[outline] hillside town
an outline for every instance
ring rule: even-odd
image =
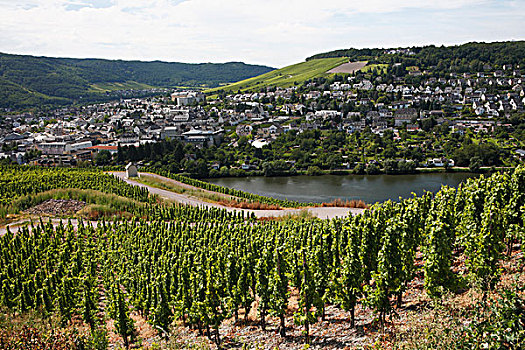
[[[245,138],[252,147],[262,149],[287,132],[302,133],[308,130],[333,130],[350,134],[367,132],[382,137],[387,133],[392,134],[394,141],[402,139],[402,134],[422,135],[424,142],[431,142],[430,134],[442,126],[454,134],[491,135],[511,133],[514,129],[513,117],[522,116],[525,112],[524,77],[519,66],[505,65],[497,70],[485,64],[483,72],[451,73],[440,77],[412,66],[405,78],[392,76],[389,83],[383,74],[372,71],[368,74],[346,74],[316,79],[288,88],[269,87],[257,92],[222,93],[207,96],[199,91],[175,91],[155,97],[124,99],[119,101],[58,109],[50,112],[37,111],[18,114],[6,113],[0,117],[0,142],[2,146],[0,158],[7,158],[20,164],[25,163],[44,165],[72,165],[82,162],[93,162],[100,152],[113,156],[124,146],[137,146],[169,139],[193,145],[197,148],[218,147],[223,143],[235,148],[241,138]],[[432,158],[424,159],[423,166],[454,166],[454,160],[438,150]],[[512,157],[523,160],[525,156],[523,140],[508,139],[507,146],[512,153]],[[237,165],[247,169],[257,169],[258,163],[246,165],[241,159]],[[354,164],[346,162],[337,167],[353,168]]]

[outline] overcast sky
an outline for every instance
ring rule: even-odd
[[[70,0],[0,0],[0,52],[63,57],[157,60],[194,63],[239,61],[281,67],[302,61],[310,55],[331,50],[354,47],[393,47],[429,44],[456,44],[474,41],[525,40],[525,0],[506,1],[458,0],[323,0]]]

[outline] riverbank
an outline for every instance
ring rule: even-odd
[[[399,175],[330,175],[275,177],[247,177],[239,178],[235,177],[206,179],[206,181],[216,185],[254,193],[258,195],[285,200],[301,202],[330,202],[337,199],[346,200],[361,200],[369,204],[391,200],[397,201],[400,197],[405,198],[411,197],[413,193],[421,196],[425,191],[436,192],[444,185],[455,187],[469,178],[479,176],[479,174],[469,173],[419,173],[421,174]]]
[[[380,169],[376,171],[369,173],[365,171],[357,172],[353,169],[316,169],[314,172],[308,169],[304,170],[297,170],[274,174],[268,177],[310,176],[333,175],[407,175],[422,174],[445,173],[472,173],[472,169],[468,167],[451,167],[447,168],[443,167],[419,167],[410,172],[396,171],[391,172]],[[231,173],[227,176],[213,176],[205,179],[213,179],[235,177],[237,178],[241,177],[266,176],[263,170],[251,170],[249,171],[238,171]],[[476,173],[480,174],[493,173],[491,172],[506,170],[513,171],[516,167],[480,167]],[[185,176],[190,176],[190,174],[182,174]],[[243,169],[235,169],[239,170]]]

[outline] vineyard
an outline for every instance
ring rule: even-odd
[[[50,198],[73,198],[88,201],[94,198],[102,200],[93,202],[108,203],[120,211],[124,211],[135,217],[146,219],[169,220],[174,219],[191,222],[201,221],[218,222],[231,222],[236,223],[254,219],[240,212],[229,212],[223,209],[215,208],[203,208],[161,203],[156,196],[151,196],[146,188],[131,185],[118,178],[95,169],[20,167],[0,167],[0,218],[4,217],[9,213],[17,213]],[[110,199],[104,198],[111,194]]]
[[[16,198],[25,195],[37,194],[48,190],[62,188],[92,189],[106,193],[110,193],[144,202],[149,201],[149,194],[147,190],[139,187],[128,185],[123,181],[113,176],[105,174],[100,171],[92,169],[64,168],[13,167],[9,166],[0,166],[0,205],[4,206],[9,204]]]
[[[58,317],[64,327],[80,321],[89,329],[90,336],[83,340],[82,348],[105,348],[107,344],[106,320],[111,319],[126,348],[137,342],[135,328],[130,312],[136,312],[149,322],[163,339],[170,339],[173,322],[196,330],[213,341],[220,349],[226,336],[220,332],[221,324],[231,318],[243,323],[251,312],[257,315],[258,325],[263,329],[272,325],[283,338],[294,326],[303,329],[305,343],[312,343],[310,327],[326,317],[327,306],[334,306],[351,313],[350,326],[356,326],[354,311],[358,305],[375,310],[380,325],[384,327],[403,305],[403,295],[417,274],[423,276],[424,290],[437,303],[446,294],[468,289],[487,291],[493,289],[501,278],[502,265],[525,240],[525,167],[519,167],[512,173],[501,173],[469,180],[457,189],[445,187],[438,193],[375,205],[361,215],[328,221],[316,220],[258,221],[225,211],[177,206],[155,206],[145,192],[102,173],[70,170],[34,170],[20,171],[1,169],[0,188],[4,205],[18,196],[56,188],[86,188],[119,194],[144,202],[132,220],[107,222],[102,221],[96,226],[81,223],[76,227],[69,222],[56,226],[42,221],[0,237],[0,303],[7,314],[14,315],[36,312],[43,318]],[[522,299],[516,297],[507,328],[508,337],[493,337],[489,331],[466,333],[454,344],[456,348],[519,348],[525,344],[525,307]],[[298,297],[292,324],[285,319],[292,293]],[[16,348],[10,340],[0,334],[0,348]],[[32,171],[43,175],[36,178]]]

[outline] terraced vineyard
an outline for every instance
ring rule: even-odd
[[[310,332],[312,325],[325,318],[327,306],[334,306],[351,312],[350,327],[355,326],[354,309],[365,306],[375,311],[381,326],[402,306],[404,293],[417,275],[423,276],[425,292],[437,301],[448,293],[457,293],[465,289],[492,290],[501,278],[501,265],[524,239],[525,199],[525,167],[520,167],[512,173],[497,173],[487,178],[471,179],[458,189],[444,188],[434,196],[429,194],[395,203],[391,201],[376,205],[359,216],[328,221],[314,220],[256,222],[218,210],[204,215],[204,209],[187,208],[194,215],[181,215],[182,209],[149,206],[147,215],[126,221],[100,222],[98,226],[64,224],[57,227],[41,222],[14,233],[9,231],[0,240],[0,303],[5,313],[19,318],[30,312],[44,318],[57,317],[63,327],[84,327],[84,332],[71,348],[106,348],[108,344],[108,319],[126,348],[139,341],[130,312],[134,312],[151,324],[166,343],[173,332],[174,321],[208,336],[218,347],[233,340],[220,332],[222,323],[231,318],[246,317],[256,309],[258,324],[263,330],[274,322],[282,338],[295,326],[304,329],[304,342],[311,343]],[[519,293],[513,302],[519,308],[509,315],[504,338],[493,336],[495,329],[466,326],[464,335],[456,340],[455,349],[477,348],[486,343],[491,348],[515,348],[523,344],[524,308]],[[294,324],[287,323],[285,317],[293,293],[296,297]],[[17,337],[11,333],[0,338],[2,348],[13,348]],[[10,183],[5,177],[25,176],[13,170],[3,173],[4,179],[0,186]],[[67,170],[60,170],[60,175],[66,175],[64,186],[76,183]],[[107,179],[103,173],[84,171],[83,174]],[[460,261],[464,268],[459,270],[455,268]]]

